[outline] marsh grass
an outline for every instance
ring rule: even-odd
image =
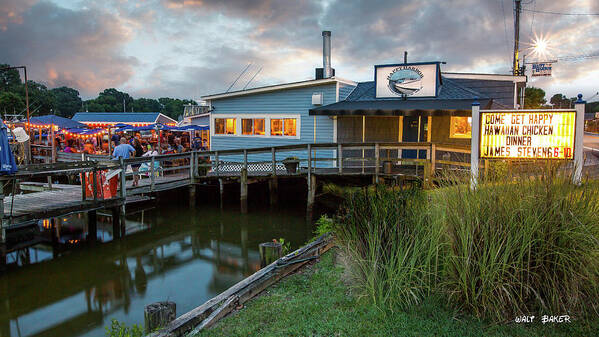
[[[490,318],[497,322],[513,319],[516,314],[568,314],[578,317],[596,316],[599,303],[599,185],[589,181],[580,186],[572,185],[562,169],[552,164],[531,170],[503,169],[495,170],[479,183],[473,192],[462,176],[447,176],[439,188],[431,191],[409,190],[393,190],[381,187],[357,190],[349,194],[335,221],[335,230],[339,243],[350,257],[352,274],[362,295],[384,311],[407,307],[421,302],[430,295],[440,296],[456,308],[482,318]]]

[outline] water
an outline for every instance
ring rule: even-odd
[[[267,208],[260,210],[253,209],[246,216],[225,206],[225,212],[214,206],[190,208],[185,204],[161,203],[155,208],[127,216],[127,239],[112,242],[110,218],[100,215],[98,221],[98,243],[92,245],[83,242],[85,224],[84,217],[75,215],[61,219],[61,244],[70,248],[56,256],[49,245],[40,245],[8,256],[14,266],[0,278],[0,336],[103,336],[112,318],[131,324],[143,324],[143,307],[155,301],[170,300],[176,302],[178,315],[193,309],[259,269],[258,244],[280,237],[291,242],[293,250],[302,245],[312,236],[313,225],[305,220],[305,208],[271,210]],[[41,229],[49,226],[46,222],[39,225]]]

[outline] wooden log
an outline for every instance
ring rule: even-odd
[[[288,254],[264,268],[259,270],[247,278],[239,282],[220,294],[201,305],[182,315],[176,319],[164,329],[151,335],[152,337],[183,336],[190,331],[196,326],[200,324],[215,311],[218,305],[232,296],[236,295],[240,297],[239,304],[243,303],[248,300],[285,275],[290,273],[305,264],[307,261],[296,263],[293,262],[317,254],[321,254],[330,248],[331,244],[331,237],[327,235],[323,235],[316,240],[301,248],[293,252]]]
[[[259,244],[259,249],[261,268],[263,268],[275,261],[279,259],[282,255],[282,247],[281,243],[273,242],[268,242]]]
[[[145,332],[150,333],[158,329],[166,326],[173,321],[176,317],[176,303],[171,301],[163,301],[161,302],[156,302],[146,306],[144,309],[144,314]]]
[[[199,332],[212,326],[219,320],[230,312],[238,305],[239,297],[237,296],[232,296],[224,302],[225,303],[215,310],[198,326],[188,335],[193,336],[199,333]]]

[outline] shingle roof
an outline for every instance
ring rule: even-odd
[[[81,122],[95,122],[118,123],[154,123],[161,114],[158,112],[133,112],[129,113],[121,112],[77,112],[72,119]],[[165,117],[170,119],[168,116],[163,116]]]
[[[442,85],[436,98],[426,98],[410,97],[406,99],[396,98],[376,98],[375,85],[374,81],[363,82],[359,83],[350,95],[343,101],[315,108],[310,110],[310,115],[336,115],[340,114],[347,115],[360,115],[364,114],[375,115],[404,115],[407,111],[416,110],[427,110],[431,111],[444,110],[470,110],[473,102],[478,101],[483,108],[494,108],[493,99],[485,95],[464,86],[451,79],[443,78]]]

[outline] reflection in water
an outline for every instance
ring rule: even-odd
[[[128,216],[126,240],[112,242],[112,227],[110,217],[98,214],[98,241],[103,244],[86,244],[87,227],[84,214],[41,222],[38,229],[46,243],[11,253],[8,260],[14,267],[0,278],[0,336],[101,336],[112,318],[131,324],[143,323],[143,306],[156,301],[167,300],[176,301],[178,314],[182,314],[209,299],[259,269],[258,243],[282,237],[291,240],[294,249],[307,241],[312,230],[303,217],[304,209],[279,211],[267,210],[241,214],[236,211],[223,211],[218,207],[191,208],[169,205]]]

